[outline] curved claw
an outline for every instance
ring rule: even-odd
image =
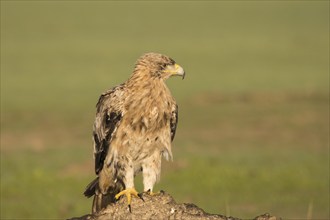
[[[135,188],[128,188],[124,190],[115,195],[116,200],[117,200],[123,195],[125,195],[127,198],[127,202],[129,211],[131,212],[131,203],[132,195],[141,199],[144,201],[144,198],[143,200],[142,195],[137,192]]]
[[[142,196],[142,193],[139,193],[138,196],[144,203],[145,201]]]

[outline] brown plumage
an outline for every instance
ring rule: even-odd
[[[129,207],[132,195],[138,196],[134,187],[134,176],[142,171],[143,177],[144,191],[148,191],[152,192],[154,184],[159,180],[161,168],[161,157],[163,156],[167,159],[172,158],[171,143],[175,135],[178,118],[178,107],[168,88],[165,83],[165,80],[172,76],[177,75],[184,77],[184,71],[175,61],[167,56],[155,53],[148,53],[141,56],[137,61],[132,75],[126,82],[115,87],[107,91],[101,95],[97,104],[97,111],[93,130],[94,148],[95,170],[98,177],[88,185],[84,194],[88,197],[94,196],[93,206],[92,210],[95,212],[103,208],[108,204],[115,201],[121,195],[127,195]]]

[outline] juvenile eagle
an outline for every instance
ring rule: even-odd
[[[97,110],[93,130],[95,169],[97,178],[88,185],[84,193],[85,197],[90,197],[94,195],[93,205],[92,209],[93,213],[105,207],[123,195],[127,196],[127,201],[130,209],[131,195],[140,196],[134,187],[134,179],[135,175],[142,171],[143,177],[144,192],[148,191],[152,194],[154,184],[160,179],[161,165],[161,157],[163,156],[167,159],[172,158],[171,143],[175,135],[178,119],[178,107],[165,82],[170,76],[185,76],[184,70],[172,59],[168,56],[156,53],[146,53],[137,60],[133,73],[127,81],[107,91],[101,95],[96,106]]]

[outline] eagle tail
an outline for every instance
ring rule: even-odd
[[[88,198],[89,198],[94,195],[95,195],[96,191],[96,189],[98,186],[99,181],[99,177],[97,177],[97,178],[92,181],[92,182],[88,184],[85,191],[84,190],[84,195]]]
[[[84,195],[88,198],[94,196],[92,208],[92,213],[95,213],[106,207],[108,205],[116,202],[115,195],[120,192],[122,188],[121,184],[115,184],[115,186],[114,187],[110,187],[107,193],[106,194],[102,194],[99,189],[99,177],[95,178],[90,184],[88,184],[85,191],[84,190]]]

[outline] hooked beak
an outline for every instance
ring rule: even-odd
[[[185,76],[185,72],[181,66],[177,64],[173,64],[175,65],[170,65],[166,67],[165,72],[170,74],[168,75],[171,76],[181,76],[183,80]]]
[[[184,70],[180,65],[176,64],[174,66],[176,74],[175,75],[183,76],[182,77],[183,80],[185,76],[185,71]]]

